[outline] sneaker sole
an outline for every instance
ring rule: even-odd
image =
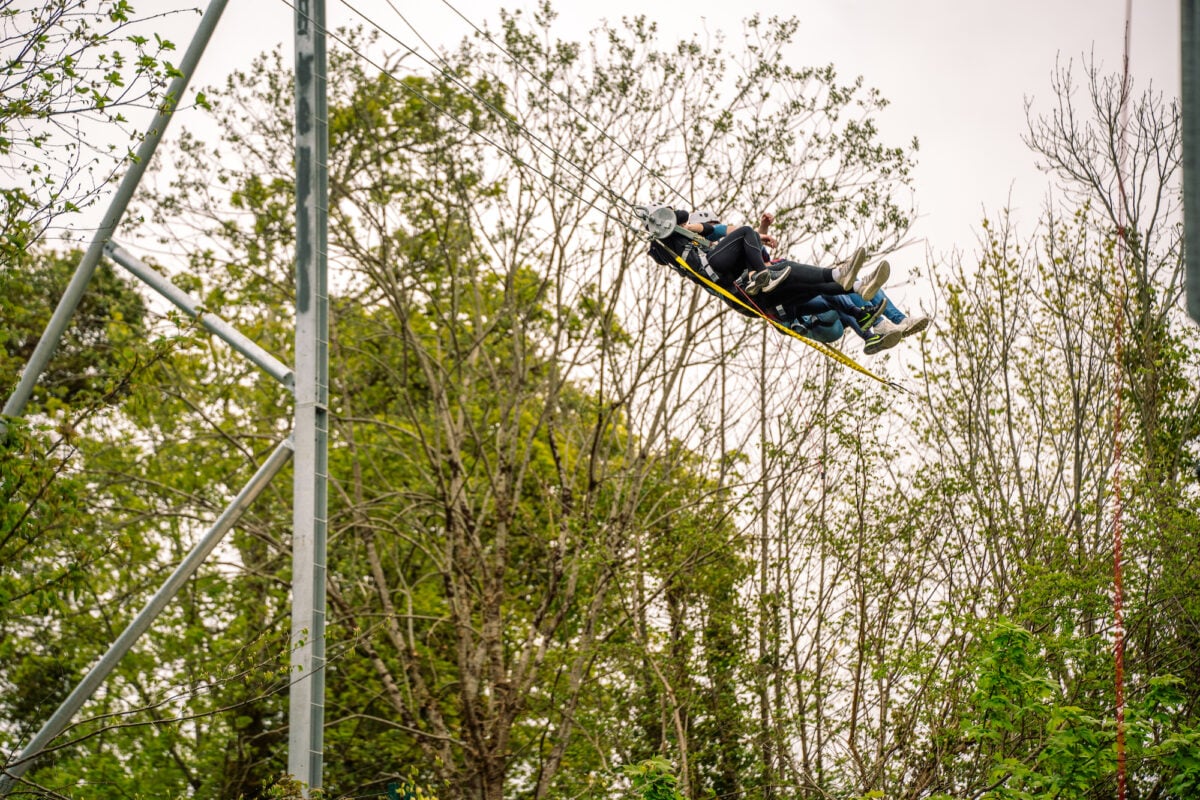
[[[847,292],[853,291],[853,285],[866,260],[866,252],[863,247],[859,247],[854,252],[848,262],[846,267],[846,271],[838,282],[845,288]]]
[[[903,337],[904,334],[900,331],[893,331],[886,334],[880,335],[880,339],[876,342],[872,344],[867,344],[864,348],[864,353],[868,355],[873,355],[883,350],[889,349],[897,345]]]
[[[890,276],[890,264],[885,260],[880,263],[869,279],[862,287],[859,291],[860,296],[869,301],[873,299],[878,292],[886,283]]]
[[[779,270],[777,276],[772,277],[762,289],[763,293],[770,293],[780,285],[790,274],[792,266],[788,265]]]
[[[764,269],[754,273],[752,277],[748,280],[744,289],[745,293],[750,296],[758,295],[763,289],[770,279],[770,274]]]
[[[903,331],[903,336],[907,338],[909,336],[914,335],[923,331],[929,326],[931,320],[927,317],[921,317],[909,327]]]

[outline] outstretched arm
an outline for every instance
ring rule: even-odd
[[[768,212],[764,212],[760,218],[759,225],[757,231],[765,246],[773,249],[778,247],[778,241],[767,232],[774,221],[773,215]]]

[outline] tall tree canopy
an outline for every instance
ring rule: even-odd
[[[599,49],[546,39],[554,16],[546,5],[533,20],[505,15],[496,36],[506,49],[466,41],[436,76],[400,76],[397,58],[383,74],[356,51],[379,46],[353,32],[330,62],[330,260],[338,266],[331,337],[335,432],[332,466],[328,788],[346,795],[405,776],[447,797],[603,791],[618,764],[666,751],[687,763],[686,790],[749,784],[738,688],[748,628],[740,591],[749,569],[738,500],[747,488],[736,456],[747,432],[712,424],[728,351],[736,353],[749,328],[678,312],[704,302],[690,288],[652,272],[617,197],[642,200],[695,169],[707,174],[702,202],[751,213],[761,201],[788,204],[796,242],[819,252],[842,249],[859,226],[882,243],[897,240],[905,221],[888,188],[905,182],[907,155],[875,144],[869,113],[882,101],[859,86],[839,86],[831,69],[794,71],[778,60],[796,24],[750,21],[744,61],[690,44],[659,51],[655,29],[640,20],[604,30]],[[144,765],[157,764],[153,785],[163,792],[235,797],[259,792],[281,773],[288,554],[286,490],[255,506],[215,563],[204,570],[67,735],[75,740],[30,775],[53,792],[96,781],[146,789]],[[205,345],[185,327],[132,385],[121,407],[81,428],[71,468],[100,503],[92,524],[121,534],[105,558],[120,583],[36,612],[28,624],[56,628],[59,615],[80,623],[13,658],[12,679],[53,662],[62,688],[88,663],[288,426],[282,392],[221,348]],[[211,144],[182,131],[174,176],[144,214],[188,265],[174,280],[285,360],[291,345],[283,320],[262,310],[290,305],[292,253],[291,90],[280,54],[271,54],[216,93],[225,141]],[[706,100],[695,117],[678,126],[675,111],[700,88]],[[804,135],[804,159],[782,145]],[[75,643],[73,663],[60,658],[64,640]],[[61,695],[42,691],[39,712]],[[29,733],[12,728],[10,748]]]
[[[602,27],[587,45],[555,39],[553,10],[545,4],[461,45],[431,70],[389,53],[390,39],[339,31],[330,61],[331,478],[325,787],[331,796],[372,796],[399,782],[441,798],[662,796],[1091,798],[1110,795],[1114,774],[1110,598],[1113,486],[1120,468],[1129,559],[1129,726],[1133,791],[1142,797],[1187,797],[1197,784],[1195,539],[1196,337],[1179,312],[1178,109],[1150,92],[1134,102],[1129,193],[1114,187],[1118,88],[1097,71],[1055,73],[1056,108],[1031,116],[1027,142],[1061,184],[1056,203],[1027,237],[1002,213],[984,222],[979,251],[929,265],[939,335],[877,362],[917,390],[890,394],[735,314],[647,259],[629,204],[659,200],[748,219],[775,209],[787,254],[825,264],[859,244],[886,253],[906,236],[912,150],[884,145],[873,121],[884,99],[831,69],[789,66],[796,21],[748,19],[740,41],[671,41],[642,18]],[[3,541],[37,570],[5,572],[3,666],[4,748],[14,749],[288,430],[288,395],[235,356],[108,282],[30,420],[44,431],[7,457]],[[264,795],[285,770],[290,490],[282,481],[257,505],[31,779],[60,796],[91,791],[234,798]],[[284,360],[290,359],[294,208],[290,69],[274,52],[212,93],[222,142],[181,131],[174,161],[142,215],[176,281]],[[3,320],[6,358],[19,356],[25,322]],[[1113,407],[1120,385],[1125,457],[1115,464]],[[1129,220],[1129,255],[1117,259],[1118,219]],[[13,275],[13,292],[39,291]],[[47,273],[61,258],[35,255]]]

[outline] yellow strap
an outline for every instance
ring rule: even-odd
[[[836,361],[891,388],[902,388],[893,382],[883,379],[860,365],[852,359],[841,352],[816,341],[803,336],[780,322],[767,316],[758,308],[743,301],[692,268],[684,259],[658,240],[659,244],[672,255],[679,264],[704,285],[729,300],[765,320],[780,331],[800,341]]]

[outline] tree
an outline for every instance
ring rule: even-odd
[[[132,155],[140,134],[130,127],[129,112],[161,103],[166,82],[178,73],[168,58],[175,44],[148,31],[164,18],[179,11],[138,17],[128,0],[52,0],[22,8],[8,2],[0,4],[0,49],[5,67],[0,77],[0,171],[8,177],[0,191],[0,251],[6,264],[40,239],[59,216],[84,209],[101,196],[107,183]]]
[[[1191,379],[1198,351],[1191,324],[1181,320],[1183,258],[1181,117],[1178,104],[1149,89],[1138,96],[1089,64],[1083,94],[1094,125],[1081,126],[1071,107],[1078,92],[1070,68],[1059,69],[1054,80],[1060,103],[1050,117],[1030,126],[1028,141],[1054,175],[1086,197],[1118,267],[1114,279],[1095,288],[1115,309],[1113,325],[1120,337],[1118,370],[1122,417],[1114,419],[1127,445],[1122,461],[1111,468],[1120,471],[1131,564],[1131,590],[1144,601],[1127,621],[1131,657],[1130,696],[1135,703],[1152,694],[1161,680],[1174,675],[1190,686],[1196,678],[1194,659],[1194,626],[1184,622],[1198,618],[1195,563],[1179,554],[1193,552],[1196,545],[1195,461],[1188,448],[1200,434],[1200,398]],[[1134,774],[1148,792],[1161,791],[1173,778],[1153,767]],[[1182,709],[1156,737],[1194,730],[1195,716],[1189,707]],[[1123,130],[1121,108],[1127,91],[1129,131]],[[1128,135],[1128,160],[1122,157]]]
[[[745,63],[692,41],[662,49],[644,19],[602,30],[596,50],[550,40],[553,12],[545,5],[533,17],[501,16],[502,51],[466,42],[431,76],[378,74],[355,54],[371,42],[347,32],[348,50],[331,54],[331,262],[341,265],[331,323],[333,413],[327,789],[347,795],[403,777],[449,798],[606,794],[619,766],[662,754],[680,761],[680,793],[770,791],[772,778],[746,743],[757,724],[742,688],[763,673],[744,592],[751,575],[746,507],[765,484],[743,457],[755,434],[737,420],[756,416],[743,384],[757,366],[755,329],[649,264],[624,201],[673,188],[721,210],[780,208],[792,254],[823,262],[863,238],[884,250],[902,238],[909,152],[880,146],[870,118],[883,101],[826,69],[792,70],[780,58],[796,23],[750,20]],[[59,794],[80,778],[131,787],[155,765],[155,789],[205,796],[253,795],[279,771],[286,647],[287,493],[284,489],[254,508],[218,564],[207,567],[87,714],[121,713],[118,730],[92,718],[71,732],[90,737],[35,775]],[[153,587],[163,568],[284,429],[279,390],[216,347],[181,351],[154,371],[106,428],[97,424],[84,473],[108,512],[97,525],[130,537],[131,563],[117,589],[103,586],[88,611],[122,600],[111,627]],[[146,216],[180,254],[178,281],[286,361],[290,344],[283,316],[262,310],[290,306],[292,253],[291,92],[278,53],[231,79],[216,106],[228,136],[217,146],[182,132],[178,168]],[[809,358],[779,380],[819,380]],[[698,95],[705,103],[683,126],[676,113]],[[118,467],[118,449],[137,468]]]
[[[1036,234],[1024,241],[1006,217],[985,221],[978,264],[953,263],[938,283],[946,287],[944,347],[924,357],[926,415],[916,431],[937,456],[926,461],[916,485],[922,488],[918,511],[943,529],[932,541],[954,558],[953,569],[928,561],[931,591],[950,602],[925,635],[953,655],[939,690],[958,699],[937,717],[923,716],[932,733],[909,767],[920,780],[911,791],[934,790],[948,795],[1092,797],[1110,793],[1113,779],[1112,550],[1113,493],[1119,469],[1123,491],[1127,597],[1131,598],[1127,656],[1132,793],[1154,796],[1191,780],[1189,767],[1163,757],[1168,740],[1188,751],[1196,722],[1191,701],[1161,704],[1161,690],[1192,674],[1193,567],[1194,534],[1195,496],[1184,443],[1196,436],[1196,390],[1184,377],[1196,364],[1195,335],[1180,311],[1180,229],[1170,221],[1179,200],[1177,110],[1152,92],[1130,97],[1131,143],[1125,194],[1117,187],[1120,83],[1089,68],[1081,104],[1068,66],[1055,73],[1056,105],[1046,117],[1030,117],[1029,144],[1059,180],[1060,202],[1050,202]],[[1128,256],[1119,259],[1118,222],[1127,220]],[[1127,443],[1120,464],[1115,459],[1116,425]],[[974,622],[1005,617],[1022,630]],[[1083,314],[1079,297],[1094,298]]]
[[[92,661],[115,637],[113,609],[143,588],[140,576],[127,569],[154,548],[137,534],[137,524],[113,525],[109,513],[122,504],[121,481],[113,481],[114,465],[128,470],[128,448],[121,438],[130,429],[111,430],[115,407],[136,403],[146,381],[179,346],[182,338],[151,338],[145,305],[132,287],[106,268],[99,271],[24,419],[7,420],[0,470],[4,514],[0,519],[0,605],[5,623],[0,631],[4,716],[3,745],[7,759],[12,757],[67,695]],[[6,348],[3,364],[6,381],[12,381],[53,307],[52,294],[78,258],[78,253],[59,254],[38,249],[26,253],[0,275],[13,306],[0,334]],[[60,743],[43,760],[46,767],[69,773],[76,748]]]
[[[95,397],[99,387],[119,373],[122,359],[128,360],[132,353],[121,349],[146,336],[146,309],[142,299],[128,281],[118,276],[109,265],[98,269],[90,292],[82,299],[62,342],[39,383],[34,402],[42,409],[49,405],[82,407]],[[61,253],[36,248],[31,251],[23,251],[0,269],[0,289],[8,301],[5,325],[0,335],[3,346],[0,380],[6,389],[15,385],[20,370],[27,362],[44,330],[57,298],[82,254],[78,250]]]

